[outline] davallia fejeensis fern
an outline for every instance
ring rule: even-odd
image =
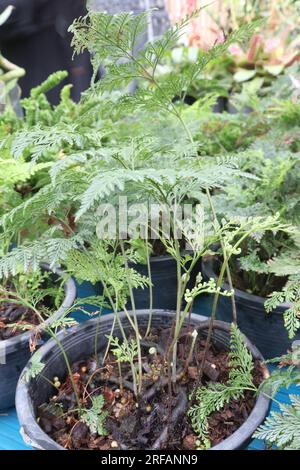
[[[279,411],[272,411],[263,424],[255,432],[254,437],[266,441],[268,444],[273,445],[282,450],[299,450],[300,446],[300,397],[291,393],[289,396],[289,403],[279,403]],[[291,352],[279,358],[273,358],[270,362],[285,364],[289,364],[288,367],[277,369],[273,373],[260,387],[263,391],[266,386],[271,390],[273,396],[281,387],[288,388],[293,385],[299,385],[300,381],[300,372],[299,368],[300,362],[300,347],[296,343],[292,348]]]
[[[194,430],[198,436],[199,440],[199,447],[210,448],[210,443],[208,437],[208,426],[209,428],[208,418],[212,413],[221,409],[232,400],[237,400],[242,397],[246,391],[256,392],[257,388],[253,382],[252,373],[254,365],[252,356],[244,342],[243,336],[235,325],[232,323],[231,332],[230,351],[228,355],[229,376],[226,383],[217,382],[217,383],[210,382],[207,387],[200,387],[196,390],[195,399],[195,403],[190,409],[188,413]]]
[[[300,397],[297,395],[290,395],[291,404],[280,404],[280,411],[278,412],[272,411],[270,415],[267,418],[265,422],[255,433],[255,437],[266,441],[271,444],[276,444],[277,447],[282,450],[299,450],[300,446]]]
[[[256,28],[258,23],[246,24],[227,38],[224,43],[215,45],[210,51],[204,52],[194,65],[193,71],[176,78],[172,77],[160,79],[157,73],[157,67],[163,54],[178,41],[188,23],[199,11],[194,12],[153,42],[147,43],[143,49],[138,48],[148,22],[148,12],[137,15],[126,13],[111,15],[105,13],[89,11],[85,17],[75,20],[70,30],[73,34],[73,43],[75,54],[87,48],[91,53],[95,72],[102,63],[106,68],[105,77],[87,91],[79,105],[80,112],[73,111],[67,120],[62,117],[52,126],[38,124],[27,130],[20,130],[9,142],[10,151],[17,158],[24,154],[29,155],[33,163],[43,158],[48,152],[56,156],[50,170],[51,182],[26,201],[2,218],[0,224],[11,237],[23,227],[35,223],[38,228],[37,237],[48,237],[51,245],[51,233],[63,237],[67,231],[69,237],[73,230],[83,239],[95,235],[95,203],[112,201],[115,196],[125,194],[134,202],[153,201],[172,205],[175,200],[181,202],[186,198],[200,196],[211,188],[221,187],[234,176],[242,175],[236,166],[235,160],[229,157],[202,159],[197,153],[189,127],[184,121],[184,103],[174,101],[174,96],[183,96],[190,84],[209,62],[222,55],[230,44],[247,40]],[[112,109],[123,109],[121,116],[134,106],[135,112],[140,107],[165,114],[167,125],[170,117],[173,131],[175,120],[177,140],[161,143],[160,136],[149,135],[133,138],[129,134],[121,139],[110,130]],[[123,89],[135,77],[138,81],[138,91],[132,95],[122,92],[113,98],[108,92],[117,88]],[[99,122],[94,118],[93,125],[87,127],[85,119],[94,100],[100,103]],[[14,249],[9,256],[9,262],[2,272],[14,271],[13,261]],[[68,230],[69,214],[75,215],[77,225]],[[60,230],[48,231],[49,220]],[[16,262],[19,268],[22,245],[16,255]],[[27,254],[31,246],[29,241],[24,249]],[[89,220],[89,229],[87,233],[85,220]],[[39,96],[45,87],[36,91]],[[166,127],[163,134],[169,134]],[[94,230],[91,222],[94,218]]]
[[[174,97],[184,95],[192,83],[203,70],[209,62],[223,55],[230,44],[243,42],[249,39],[261,21],[244,24],[239,30],[233,32],[224,43],[215,45],[212,49],[201,54],[192,68],[178,76],[169,76],[164,80],[159,80],[157,70],[158,65],[166,52],[176,45],[191,20],[198,15],[203,7],[187,15],[178,23],[163,34],[160,38],[148,43],[141,50],[140,45],[145,35],[149,18],[149,12],[144,12],[138,15],[124,12],[117,15],[111,15],[100,12],[89,11],[87,15],[74,21],[69,30],[73,35],[72,43],[75,53],[79,54],[86,49],[91,53],[95,76],[101,64],[106,67],[107,73],[97,86],[101,89],[112,91],[116,88],[126,87],[133,79],[137,79],[141,85],[137,92],[132,95],[124,95],[122,100],[129,108],[133,105],[136,111],[138,106],[144,107],[148,110],[169,112],[180,119],[180,113],[173,101]]]

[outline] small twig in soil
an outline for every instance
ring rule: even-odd
[[[151,448],[153,450],[163,449],[166,442],[168,438],[169,432],[174,429],[178,421],[186,411],[186,409],[188,402],[187,395],[183,389],[181,388],[179,393],[177,397],[177,403],[175,409],[173,410],[168,423],[164,428],[159,438],[156,440]]]

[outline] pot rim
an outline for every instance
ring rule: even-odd
[[[22,380],[23,375],[29,368],[31,359],[22,372],[19,379],[16,392],[16,408],[17,414],[20,424],[20,432],[26,444],[38,449],[57,450],[66,450],[52,439],[41,429],[36,420],[32,401],[28,392],[30,385]],[[250,439],[257,428],[265,418],[270,406],[270,398],[260,393],[252,410],[246,421],[230,436],[219,444],[209,450],[230,450],[237,449]],[[63,338],[68,334],[73,335],[85,329],[91,329],[93,325],[98,323],[99,319],[95,318],[74,327],[68,329],[67,332],[62,331],[58,334]],[[49,353],[56,344],[55,339],[49,339],[39,350],[42,359]],[[246,344],[255,359],[263,361],[263,357],[257,348],[244,336]],[[192,313],[191,318],[196,323],[201,323],[204,327],[204,322],[208,326],[210,322],[206,317]],[[230,324],[222,321],[216,320],[214,323],[214,328],[229,332]],[[174,316],[175,311],[155,309],[152,316]],[[100,322],[112,322],[114,318],[114,314],[109,314],[100,318]],[[148,309],[137,310],[137,316],[148,316]],[[267,367],[263,364],[265,379],[270,375]],[[120,319],[126,319],[126,312],[119,312]],[[38,442],[36,440],[39,435]]]
[[[237,288],[234,288],[235,296],[236,298],[241,300],[259,304],[260,308],[264,308],[264,303],[268,298],[249,293],[245,291],[241,290]],[[202,273],[209,278],[214,278],[214,280],[217,280],[217,275],[214,270],[213,263],[213,258],[205,258],[207,259],[202,259],[201,263],[202,269]],[[280,314],[282,315],[284,311],[290,307],[288,303],[281,303],[277,308],[273,310],[271,314]],[[225,290],[230,290],[229,284],[225,282],[223,286]]]
[[[54,321],[60,318],[64,312],[72,306],[76,297],[76,285],[74,279],[71,277],[65,281],[64,287],[65,295],[61,305],[41,326],[50,324]],[[29,341],[31,335],[31,331],[27,331],[12,338],[0,341],[0,348],[4,350],[8,355],[18,349],[19,345],[26,343]],[[59,275],[62,279],[65,274],[63,270],[59,268],[51,268],[48,263],[40,263],[40,267],[45,270]],[[41,327],[41,332],[43,329]]]

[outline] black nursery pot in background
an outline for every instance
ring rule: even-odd
[[[175,310],[177,301],[177,268],[175,259],[170,256],[153,256],[150,260],[153,289],[153,307],[160,309]],[[134,295],[136,308],[141,309],[145,309],[149,308],[149,288],[148,288],[134,290]],[[188,283],[188,287],[190,288],[194,287],[197,274],[200,272],[201,266],[200,260],[195,266],[191,274],[191,277]],[[148,276],[147,266],[140,264],[132,265],[132,267],[141,274]]]
[[[22,434],[24,441],[35,449],[46,450],[66,450],[49,437],[40,427],[37,421],[37,411],[39,406],[48,402],[54,391],[53,386],[45,378],[52,379],[54,375],[62,378],[66,376],[66,367],[62,353],[55,341],[51,338],[40,350],[41,362],[45,364],[42,374],[26,382],[23,376],[30,366],[30,361],[21,376],[18,383],[16,397],[16,406]],[[89,320],[78,326],[71,328],[65,332],[60,333],[60,340],[71,364],[89,357],[95,353],[95,337],[97,331],[97,350],[100,354],[105,351],[107,344],[107,335],[110,335],[114,315],[110,314],[100,318],[100,330],[98,319]],[[232,450],[241,448],[250,440],[253,433],[264,419],[269,409],[270,401],[266,396],[260,394],[252,411],[242,426],[222,442],[211,449],[214,450]],[[216,347],[221,350],[228,350],[230,341],[230,325],[223,322],[215,322],[213,340]],[[152,326],[162,330],[170,328],[173,323],[175,313],[171,311],[154,310]],[[148,323],[148,310],[137,310],[139,328],[146,328]],[[201,325],[208,328],[208,322],[204,325],[205,317],[198,315],[192,314],[190,326],[197,328]],[[245,338],[246,345],[255,359],[263,360],[262,354]],[[126,334],[133,330],[124,313],[118,313]],[[121,337],[119,328],[116,324],[114,335]]]
[[[31,334],[29,331],[11,338],[0,342],[0,410],[3,410],[13,406],[15,401],[15,393],[18,380],[21,372],[30,358],[29,340]],[[65,297],[61,307],[44,323],[49,324],[55,320],[59,319],[64,313],[68,309],[72,306],[76,296],[76,287],[73,279],[68,279],[65,284]],[[40,268],[53,272],[53,276],[62,276],[63,272],[58,269],[52,271],[47,264],[43,264]],[[37,345],[40,346],[44,341],[40,340]]]
[[[172,310],[176,309],[177,295],[177,274],[176,261],[170,256],[153,256],[150,260],[153,289],[153,308]],[[142,289],[134,289],[135,308],[139,309],[144,309],[149,308],[149,288]],[[194,287],[197,274],[200,272],[201,262],[198,262],[192,272],[188,287]],[[101,283],[98,283],[94,286],[90,284],[88,292],[89,295],[101,295],[103,291]],[[135,264],[131,266],[141,274],[148,276],[147,265]],[[86,320],[86,316],[82,315],[78,320]]]
[[[213,105],[212,110],[212,112],[217,113],[222,113],[226,111],[227,109],[227,104],[228,100],[227,97],[219,96],[216,101],[215,105]],[[190,105],[194,104],[197,100],[198,99],[191,95],[187,95],[184,100],[185,103],[189,105]]]
[[[300,332],[298,332],[294,339],[290,341],[286,328],[285,330],[283,315],[288,306],[287,304],[283,304],[271,313],[266,313],[264,306],[265,298],[261,297],[236,289],[235,290],[235,300],[237,311],[237,315],[238,325],[240,329],[257,347],[266,359],[270,359],[285,354],[292,344],[293,340],[300,340]],[[232,322],[232,307],[231,298],[220,296],[218,305],[217,316],[218,319],[228,322]],[[214,264],[212,260],[206,260],[202,262],[202,272],[205,279],[213,278],[217,278],[216,272],[214,268]],[[223,288],[229,290],[229,286],[225,283]],[[201,309],[201,299],[200,302],[200,313],[204,313]]]

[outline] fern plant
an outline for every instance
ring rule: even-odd
[[[124,13],[115,16],[90,11],[86,17],[76,20],[70,29],[76,54],[87,48],[92,54],[94,70],[103,62],[107,70],[105,77],[88,91],[83,99],[90,104],[96,96],[104,107],[99,122],[83,126],[85,115],[73,114],[73,119],[61,119],[53,125],[42,123],[17,133],[7,144],[16,159],[25,156],[37,165],[50,156],[54,161],[49,173],[51,181],[34,195],[2,217],[0,223],[4,230],[12,236],[24,226],[24,219],[36,224],[43,220],[48,226],[41,226],[39,235],[33,242],[27,239],[0,260],[0,274],[5,275],[36,265],[43,256],[53,264],[64,263],[71,274],[75,274],[79,279],[102,283],[104,300],[110,303],[115,316],[106,353],[121,350],[130,359],[135,395],[140,398],[143,387],[143,368],[140,332],[134,297],[134,290],[151,284],[148,238],[144,246],[148,273],[147,279],[135,271],[134,265],[140,258],[140,245],[121,238],[104,240],[96,238],[99,218],[96,208],[99,203],[115,202],[120,195],[128,195],[130,202],[163,203],[176,214],[173,209],[189,199],[195,204],[207,199],[209,206],[208,214],[197,214],[194,234],[191,227],[175,217],[171,224],[171,233],[175,234],[179,227],[192,250],[183,254],[177,237],[169,237],[160,229],[157,235],[167,251],[176,261],[178,290],[172,341],[166,352],[166,365],[170,391],[176,392],[177,370],[177,349],[180,332],[195,296],[204,291],[214,291],[215,298],[204,357],[207,351],[219,296],[232,294],[221,291],[224,275],[231,257],[239,252],[240,245],[249,235],[258,236],[266,231],[284,229],[277,216],[223,219],[221,223],[216,216],[210,190],[220,188],[229,180],[251,176],[239,170],[234,157],[202,158],[197,152],[197,143],[194,139],[194,129],[188,125],[193,119],[182,102],[190,84],[211,60],[216,60],[232,42],[246,41],[258,24],[246,25],[228,37],[226,41],[201,54],[192,68],[180,77],[159,77],[157,73],[158,63],[169,47],[175,44],[186,25],[197,12],[186,18],[159,39],[146,45],[143,50],[135,51],[147,22],[148,14],[135,15]],[[211,252],[210,247],[220,241],[224,256],[224,262],[217,283],[205,285],[199,281],[195,290],[186,292],[187,284],[200,257]],[[157,135],[152,132],[155,127],[150,126],[146,135],[131,136],[128,131],[118,137],[117,132],[108,132],[109,124],[115,119],[121,120],[115,128],[124,127],[128,121],[123,116],[131,110],[144,114],[144,119],[167,116],[164,129]],[[251,391],[249,358],[241,346],[237,332],[233,329],[238,356],[230,359],[237,367],[231,374],[228,392],[220,389],[227,397],[235,395],[247,384]],[[87,415],[81,404],[76,385],[72,380],[78,408],[95,430],[97,426],[95,418],[103,415],[102,403],[95,403],[96,409]],[[133,330],[134,343],[129,342],[118,313],[121,309],[124,313]],[[124,87],[133,79],[138,79],[138,91],[133,95],[124,92]],[[114,347],[114,330],[117,324],[120,331],[120,346]],[[73,375],[66,354],[58,342],[66,363],[71,382]],[[177,136],[174,140],[162,137],[166,130]],[[106,115],[113,102],[118,112],[110,111],[110,121]],[[182,303],[186,293],[187,307],[182,311]],[[120,89],[119,94],[107,95],[116,88]],[[129,299],[132,307],[132,314],[127,311]],[[182,97],[181,101],[173,101],[176,96]],[[151,314],[147,330],[151,330]],[[240,353],[244,358],[238,363]],[[148,234],[148,220],[145,225]],[[52,331],[54,339],[59,340]]]
[[[298,450],[300,445],[300,400],[298,395],[289,394],[289,404],[277,403],[279,406],[279,411],[272,411],[263,424],[257,430],[254,434],[254,437],[265,441],[272,446],[275,445],[277,449],[286,450]],[[300,350],[299,345],[295,344],[291,352],[279,358],[274,358],[271,362],[279,362],[281,366],[288,366],[288,367],[277,369],[261,386],[262,392],[267,387],[272,390],[273,397],[280,387],[288,388],[292,385],[299,385],[300,379],[299,365],[300,363]]]
[[[118,362],[132,362],[137,356],[137,345],[135,341],[131,340],[127,345],[123,343],[124,344],[119,344],[119,338],[113,338],[109,337],[111,346],[111,350]]]
[[[95,75],[100,65],[104,64],[108,72],[98,86],[109,90],[126,86],[131,80],[136,79],[144,83],[134,95],[125,95],[122,100],[126,106],[133,104],[135,108],[140,107],[145,108],[149,111],[166,111],[182,121],[180,112],[173,102],[173,98],[177,96],[184,96],[191,84],[203,70],[209,62],[221,56],[227,49],[230,44],[243,42],[250,38],[253,32],[260,23],[254,22],[243,25],[239,30],[233,32],[224,43],[216,45],[210,50],[199,55],[193,66],[178,77],[170,76],[165,80],[158,80],[158,66],[166,53],[176,44],[191,20],[198,15],[202,8],[201,8],[184,17],[178,24],[168,30],[158,39],[148,43],[143,50],[137,49],[147,27],[149,19],[149,11],[136,16],[131,13],[123,13],[116,15],[109,15],[105,13],[89,11],[87,15],[75,21],[69,29],[73,34],[72,44],[76,53],[80,53],[87,48],[92,55],[92,59]],[[190,130],[185,128],[188,135]]]
[[[98,275],[93,275],[93,242],[97,220],[95,205],[100,202],[110,202],[116,193],[129,195],[132,202],[153,201],[165,204],[169,207],[179,204],[189,198],[202,201],[204,191],[211,205],[210,189],[223,186],[226,181],[243,176],[232,159],[204,159],[195,154],[195,145],[192,133],[185,121],[185,109],[181,102],[174,103],[173,96],[183,96],[191,83],[210,61],[222,55],[230,43],[246,41],[257,27],[256,23],[245,25],[228,37],[225,42],[200,55],[191,70],[177,80],[172,77],[161,79],[157,73],[157,67],[165,52],[176,43],[187,24],[198,12],[194,13],[169,30],[159,39],[147,45],[136,53],[136,47],[148,21],[148,14],[134,15],[125,13],[114,15],[90,11],[88,15],[75,21],[70,30],[73,34],[73,44],[76,54],[87,48],[92,53],[95,70],[103,60],[107,70],[105,77],[86,94],[85,99],[89,100],[96,94],[103,101],[109,90],[126,86],[134,77],[139,80],[139,90],[133,95],[121,93],[115,102],[115,107],[138,110],[147,107],[147,112],[158,111],[170,117],[172,128],[180,126],[187,137],[180,135],[176,145],[164,144],[152,135],[137,139],[103,141],[104,136],[102,130],[81,134],[79,124],[83,121],[79,118],[72,123],[61,121],[49,131],[49,126],[36,126],[28,132],[18,133],[9,146],[16,159],[28,151],[34,163],[49,152],[67,151],[67,158],[54,164],[50,171],[52,181],[31,198],[4,216],[0,222],[6,232],[14,234],[16,227],[24,227],[24,218],[36,223],[42,220],[51,220],[54,225],[51,229],[43,232],[39,240],[19,246],[0,261],[0,271],[4,274],[21,269],[21,262],[26,270],[28,263],[37,263],[41,256],[50,256],[51,264],[68,261],[72,271],[72,259],[81,259],[86,264],[85,277],[106,281],[97,266]],[[208,244],[221,236],[216,219],[212,226],[209,220],[207,232],[214,230],[215,234],[209,236],[203,245],[196,247],[188,269],[185,260],[181,260],[178,242],[170,243],[161,235],[166,248],[175,258],[178,266],[179,298],[183,299],[186,281],[181,282],[181,268],[186,269],[186,280],[197,260],[207,251]],[[127,292],[130,298],[135,287],[132,270],[126,267],[130,256],[124,252],[125,276],[130,285]],[[106,292],[118,297],[117,305],[112,297],[115,306],[125,306],[117,283],[111,288],[109,280]],[[178,299],[176,322],[178,327],[181,318],[180,303]],[[85,246],[92,246],[88,259],[82,259],[86,253]],[[32,96],[40,94],[47,85],[35,91]],[[174,371],[176,364],[176,347],[174,351]],[[70,225],[70,215],[77,218]],[[112,100],[108,98],[108,106]]]
[[[274,291],[266,301],[265,306],[266,311],[269,313],[281,304],[285,302],[288,306],[284,313],[284,322],[290,338],[292,339],[300,328],[300,265],[299,254],[297,250],[291,250],[291,251],[276,258],[270,263],[270,270],[278,275],[283,275],[281,274],[290,275],[287,282],[281,291]]]
[[[105,422],[109,412],[104,411],[105,401],[103,395],[98,395],[92,398],[92,404],[91,408],[83,409],[80,414],[80,420],[86,424],[92,434],[97,434],[100,436],[106,436],[108,433],[105,427]]]
[[[271,444],[276,444],[277,447],[282,450],[299,450],[300,446],[300,399],[298,395],[290,395],[291,404],[280,404],[280,412],[272,412],[265,422],[257,431],[254,436],[254,437],[265,440]]]
[[[209,421],[209,417],[212,413],[221,409],[232,400],[237,400],[244,396],[246,391],[257,392],[257,388],[253,382],[252,372],[254,366],[252,356],[245,344],[243,337],[236,326],[232,323],[231,330],[230,351],[228,355],[229,376],[226,383],[209,383],[207,387],[199,387],[195,393],[195,404],[189,409],[188,414],[191,420],[192,426],[199,439],[199,447],[210,448],[210,443],[208,437]]]
[[[37,351],[33,356],[32,354],[30,367],[26,371],[23,376],[24,381],[28,383],[31,379],[33,379],[39,375],[44,370],[45,364],[41,362],[41,356],[39,352]]]
[[[198,13],[197,11],[169,30],[160,38],[135,54],[136,47],[148,21],[148,12],[136,16],[129,14],[109,15],[90,11],[86,17],[76,20],[70,29],[73,34],[74,50],[78,53],[87,48],[91,51],[95,70],[103,60],[108,71],[105,77],[85,95],[80,105],[74,108],[69,101],[70,115],[62,116],[60,110],[66,107],[65,102],[68,88],[64,91],[59,111],[53,111],[54,120],[36,120],[34,125],[19,132],[8,141],[10,152],[17,158],[25,154],[34,162],[50,154],[59,154],[62,158],[51,172],[52,182],[40,196],[44,196],[40,209],[46,208],[44,202],[49,191],[49,197],[54,193],[58,198],[65,193],[65,199],[75,199],[81,202],[78,214],[80,216],[102,197],[108,198],[114,189],[121,189],[134,183],[140,183],[141,189],[145,185],[161,185],[167,182],[170,186],[185,178],[189,180],[195,172],[190,168],[192,159],[186,162],[186,169],[179,166],[185,161],[178,162],[178,167],[173,176],[170,171],[172,154],[163,167],[157,168],[157,156],[141,168],[133,167],[119,157],[120,150],[116,151],[116,142],[112,141],[111,149],[103,149],[102,140],[105,136],[106,129],[102,122],[97,132],[90,128],[86,110],[95,102],[100,102],[102,107],[109,106],[112,100],[106,96],[107,90],[126,85],[133,77],[139,77],[140,89],[135,95],[122,95],[115,101],[115,108],[134,106],[135,112],[139,106],[138,100],[150,110],[161,111],[177,120],[189,139],[193,137],[183,118],[184,109],[180,105],[173,102],[174,92],[177,96],[180,87],[180,95],[188,87],[188,83],[212,60],[221,55],[231,42],[244,41],[250,36],[257,24],[246,25],[229,37],[225,43],[215,46],[211,51],[203,53],[191,71],[175,83],[172,77],[161,83],[157,75],[157,67],[165,52],[176,43],[189,21]],[[202,176],[194,177],[194,184],[201,184],[207,188],[223,184],[225,175],[229,176],[234,170],[234,164],[216,162],[216,171],[204,168]],[[36,89],[32,91],[31,96],[25,104],[30,111],[36,104],[37,97],[41,100],[41,107],[51,114],[49,106],[45,104],[45,91],[65,77],[63,73],[57,73]],[[68,172],[74,188],[74,178],[78,180],[78,171],[83,162],[85,166],[84,175],[86,190],[82,195],[73,195],[64,189]],[[63,191],[55,188],[58,171],[64,171]],[[56,207],[66,202],[58,199],[55,203]],[[194,166],[204,165],[199,160]],[[32,202],[37,203],[39,195]],[[91,158],[96,152],[97,158]]]
[[[233,257],[230,263],[231,273],[236,287],[262,297],[270,296],[265,305],[269,313],[281,303],[286,301],[290,306],[286,311],[284,317],[287,330],[290,337],[294,336],[299,327],[299,315],[297,279],[298,270],[296,269],[299,247],[299,192],[300,188],[298,174],[299,156],[294,148],[295,142],[289,139],[291,135],[297,136],[298,131],[296,121],[287,121],[286,125],[289,130],[289,135],[284,134],[279,110],[283,111],[283,107],[274,108],[269,106],[266,110],[269,122],[272,126],[272,130],[259,139],[240,155],[240,163],[242,168],[257,176],[258,180],[245,179],[234,184],[225,185],[224,193],[214,196],[214,202],[217,213],[231,218],[234,214],[247,215],[265,215],[278,213],[282,223],[292,223],[294,228],[287,231],[266,231],[262,237],[251,237],[244,241],[241,247],[241,254]],[[292,101],[288,107],[293,108]]]

